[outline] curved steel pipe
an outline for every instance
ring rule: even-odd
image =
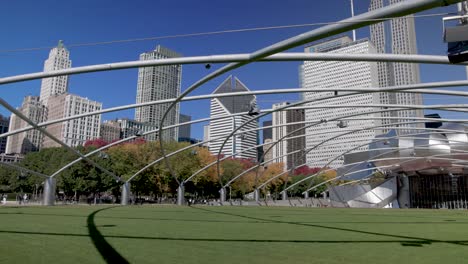
[[[291,152],[290,152],[279,157],[274,158],[259,164],[244,171],[233,178],[227,183],[222,188],[226,188],[228,185],[247,173],[255,169],[259,166],[266,164],[281,157],[290,155],[298,152],[302,152],[304,150],[299,150]],[[305,178],[300,181],[295,183],[284,190],[281,193],[286,191],[300,183],[301,183],[313,176],[310,176]],[[433,130],[439,131],[454,132],[458,132],[460,131],[456,130],[432,129]],[[288,172],[290,173],[299,166],[293,166]],[[321,169],[320,171],[314,174],[315,175],[320,175],[318,174],[325,171]],[[407,128],[392,127],[392,129],[405,129]],[[306,150],[306,151],[310,151],[310,150],[315,148],[318,146],[315,146],[311,148]],[[421,128],[418,130],[431,130],[431,129]],[[353,130],[349,133],[353,133],[361,130]],[[381,141],[380,137],[379,140],[374,141],[372,142],[376,142]],[[383,126],[378,126],[381,127],[385,127],[390,125],[385,125]],[[337,158],[345,154],[340,154],[340,155],[335,158]],[[369,142],[365,144],[362,145],[370,144],[369,143]],[[389,138],[387,138],[383,140],[387,140]],[[405,124],[407,123],[409,122],[405,122]],[[398,124],[400,123],[396,123],[394,124]],[[285,175],[283,174],[281,173],[281,175]],[[466,122],[468,121],[463,121]],[[410,122],[413,123],[415,122]],[[361,147],[363,146],[358,146]],[[355,148],[356,149],[359,147]],[[345,152],[346,153],[349,151]],[[274,178],[277,176],[273,177]]]
[[[462,131],[457,130],[445,129],[441,129],[419,128],[412,128],[413,130],[432,131],[438,131],[440,132],[445,131],[443,132],[458,133]],[[325,167],[330,164],[341,156],[351,152],[352,151],[361,147],[365,146],[365,144],[356,147],[352,149],[346,151],[337,156],[328,163]],[[314,177],[315,176],[309,176],[294,184],[284,189],[282,192],[284,192],[288,190],[298,184]],[[397,136],[384,138],[384,139],[380,138],[372,140],[370,143],[373,143],[387,140],[390,139],[397,138],[401,137],[398,134]],[[314,148],[315,148],[323,143],[334,139],[341,136],[349,134],[349,132],[347,132],[337,136],[327,139],[323,141],[319,144],[313,147]],[[420,135],[424,133],[417,133],[415,134],[409,134],[404,136],[411,136]],[[313,175],[317,175],[321,172],[324,172],[322,170],[317,173]],[[312,149],[310,149],[306,152],[308,152]],[[408,129],[406,128],[400,128],[403,129]],[[362,129],[362,130],[366,130],[367,128],[366,129]],[[362,131],[360,130],[355,130],[358,131]],[[465,122],[467,121],[462,121]],[[371,129],[373,128],[368,128]]]
[[[241,129],[246,125],[251,122],[259,119],[264,116],[268,115],[270,113],[263,113],[243,123],[243,124],[232,131],[231,134],[226,137],[218,153],[218,160],[217,167],[218,179],[220,179],[220,174],[219,176],[220,167],[219,158],[221,154],[223,148],[229,139],[233,134]],[[307,100],[284,106],[277,108],[273,112],[278,111],[282,111],[295,106],[313,102],[323,100],[329,99],[335,97],[342,97],[339,95],[337,96],[330,96],[322,98],[315,100]],[[372,112],[361,113],[343,116],[326,120],[326,122],[331,121],[335,121],[346,118],[356,116],[365,115],[382,112],[393,111],[400,111],[395,109],[388,109]],[[426,106],[417,106],[397,105],[400,107],[405,107],[405,109],[427,109]],[[449,108],[466,108],[466,105],[450,105]],[[378,104],[378,107],[385,107],[390,108],[394,106],[383,104]],[[300,130],[319,124],[318,123],[295,130],[294,133]],[[355,107],[372,108],[368,105],[354,106],[351,107]],[[339,107],[349,107],[349,105],[344,106],[336,106]],[[330,106],[326,105],[325,104],[325,108]],[[223,185],[223,184],[220,180],[220,184]],[[464,112],[468,112],[466,109],[463,113]],[[447,106],[441,106],[445,108]],[[304,153],[304,155],[308,153]]]
[[[56,142],[66,149],[74,153],[87,162],[91,165],[97,168],[113,178],[117,181],[120,181],[120,177],[118,177],[113,173],[104,168],[87,157],[78,151],[71,147],[67,145],[62,141],[57,138],[51,134],[43,128],[37,126],[37,124],[27,117],[22,113],[9,104],[4,100],[0,97],[0,104],[20,118],[48,137],[52,140]]]
[[[363,144],[348,150],[335,157],[331,162],[346,154],[351,152],[359,148],[367,145],[371,143],[374,143],[391,139],[399,138],[401,136],[395,136],[393,137],[387,137],[372,139],[371,142],[366,141],[367,142]],[[278,178],[283,175],[291,171],[287,170],[271,178],[267,181],[261,184],[257,189],[261,189],[263,187],[271,181]],[[439,133],[440,129],[421,128],[421,130],[435,131],[432,133],[428,133],[431,134],[435,134]],[[423,133],[416,133],[414,134],[408,134],[403,137],[406,138],[413,138],[408,136],[420,135]],[[307,163],[303,163],[303,164],[293,166],[293,170],[302,166],[307,165]],[[444,132],[451,133],[457,133],[461,131],[456,130],[448,130]],[[288,186],[291,187],[291,188],[298,184],[303,182],[307,180],[307,179],[303,179],[299,182],[296,183],[292,186]],[[333,169],[327,169],[325,170],[321,170],[322,173]],[[396,127],[391,129],[407,129],[405,128],[401,128]],[[468,122],[468,120],[466,121],[462,121],[458,120],[456,121],[463,122]],[[312,175],[307,178],[309,179],[313,177]],[[318,173],[313,173],[318,175],[320,173],[316,172]],[[330,146],[328,145],[322,145],[325,146]],[[357,140],[352,140],[355,141]],[[334,145],[336,144],[331,144]],[[326,167],[325,165],[324,168]]]
[[[0,162],[0,165],[3,166],[12,168],[19,171],[24,171],[28,173],[36,175],[44,178],[48,178],[49,176],[32,170],[19,166],[12,164],[13,163]]]
[[[189,101],[235,96],[252,95],[259,95],[285,93],[321,92],[339,91],[340,92],[381,92],[383,88],[315,88],[311,89],[301,88],[295,88],[293,89],[278,89],[255,91],[232,93],[215,94],[192,96],[183,98],[181,101]],[[451,81],[449,82],[440,82],[411,85],[388,87],[385,88],[389,90],[386,92],[397,91],[402,91],[399,89],[405,89],[405,93],[413,93],[432,94],[454,96],[461,96],[468,97],[468,92],[426,89],[418,89],[422,87],[449,87],[468,86],[468,81]],[[97,111],[85,113],[48,121],[37,124],[40,128],[46,126],[84,117],[106,113],[114,112],[146,106],[169,103],[174,101],[176,99],[164,99],[166,100],[161,100],[135,104],[132,104],[104,109]],[[0,133],[0,138],[9,136],[34,129],[31,125],[23,128],[1,134]]]
[[[438,157],[436,157],[440,155],[431,155],[433,156],[421,157],[408,157],[407,161],[402,162],[402,164],[408,162],[420,159],[425,159],[429,158],[432,160],[441,160],[454,161],[461,162],[459,161],[465,162],[468,164],[467,160],[448,158]],[[308,189],[303,193],[308,192],[312,190],[330,182],[338,179],[339,177],[335,177],[335,178],[327,180]],[[363,172],[374,169],[386,168],[390,167],[394,167],[394,165],[382,165],[384,166],[379,166],[372,168],[368,168],[360,170],[352,173],[360,172]],[[386,159],[380,159],[382,160],[386,160],[397,159],[395,158],[390,158]],[[448,155],[446,154],[439,154],[442,155]],[[341,177],[346,175],[341,175],[340,177]],[[468,167],[468,165],[467,166],[464,167]]]
[[[195,56],[188,57],[163,59],[130,61],[83,66],[53,71],[32,73],[6,77],[0,78],[0,85],[46,78],[68,75],[73,75],[103,71],[110,71],[135,68],[174,65],[202,64],[209,63],[218,63],[243,62],[249,60],[249,54],[227,54],[223,55]],[[450,63],[446,56],[425,55],[417,54],[342,54],[316,53],[295,53],[282,53],[274,54],[259,60],[256,62],[301,61],[342,61],[397,62],[414,63],[452,65],[466,66],[468,63],[464,62],[455,64]]]

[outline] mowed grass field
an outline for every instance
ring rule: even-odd
[[[193,207],[159,206],[71,206],[57,207],[0,207],[0,263],[187,263],[374,263],[468,263],[468,211],[445,210],[344,209],[318,208],[205,206]]]

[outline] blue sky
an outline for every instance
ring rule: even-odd
[[[83,0],[79,1],[31,0],[4,1],[1,5],[0,14],[0,77],[42,71],[44,60],[48,57],[49,49],[32,51],[8,52],[4,50],[55,46],[60,38],[67,45],[84,43],[170,35],[247,28],[335,21],[350,17],[349,0],[289,0],[241,0],[231,1],[199,0],[165,1]],[[156,45],[160,44],[188,56],[253,52],[258,49],[314,28],[314,27],[299,28],[158,40],[69,48],[73,67],[124,61],[137,60],[140,53],[154,49]],[[134,103],[136,95],[137,69],[70,76],[70,92],[103,102],[104,108]],[[252,64],[231,72],[252,90],[298,87],[298,62]],[[443,55],[446,49],[442,39],[441,17],[417,18],[416,25],[419,54]],[[464,67],[421,65],[421,82],[467,79]],[[40,80],[5,85],[0,88],[0,96],[17,108],[25,95],[39,95]],[[182,90],[222,65],[215,65],[208,71],[201,65],[183,66]],[[209,101],[200,103],[182,103],[181,110],[196,119],[209,116]],[[283,100],[295,101],[298,95],[282,95],[278,96],[262,96],[258,98],[261,108],[270,108],[271,104]],[[205,85],[193,94],[206,94],[214,90],[226,76],[221,76]],[[118,117],[133,117],[133,110],[103,115],[103,120]],[[367,11],[369,0],[355,0],[356,14]],[[455,6],[430,10],[423,14],[433,13],[455,12]],[[192,136],[202,138],[201,126],[192,126]],[[441,103],[440,96],[426,97],[426,104]],[[369,37],[369,28],[358,29],[358,38]],[[444,102],[460,103],[461,99],[443,98]],[[9,115],[8,111],[0,107],[0,114]],[[302,46],[290,51],[302,51]],[[452,116],[462,118],[461,113]]]

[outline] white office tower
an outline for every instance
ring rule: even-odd
[[[208,142],[210,139],[210,127],[209,125],[205,125],[204,127],[203,125],[203,141],[206,142],[202,145],[209,148],[210,142]]]
[[[284,170],[290,169],[295,166],[302,165],[305,163],[305,159],[303,155],[305,146],[305,139],[303,126],[304,116],[304,109],[289,109],[291,110],[278,111],[272,113],[272,141],[275,142],[272,149],[272,154],[275,159],[273,162],[279,163],[280,161],[284,166]],[[273,109],[277,109],[289,105],[289,101],[281,103],[273,104]]]
[[[7,137],[6,153],[11,154],[25,154],[33,151],[37,151],[41,148],[44,138],[43,134],[36,129],[14,135]],[[24,99],[21,107],[17,108],[17,110],[34,122],[39,123],[44,122],[47,115],[47,110],[43,104],[39,100],[39,96],[26,96]],[[9,129],[12,131],[29,126],[27,122],[12,113],[10,120]]]
[[[47,105],[49,97],[51,96],[68,92],[68,77],[67,75],[61,76],[42,79],[41,86],[40,97],[40,101],[45,105]],[[48,59],[44,63],[44,72],[48,72],[58,70],[66,69],[71,67],[71,61],[69,58],[69,52],[64,46],[62,41],[60,40],[57,47],[54,48],[50,51]]]
[[[48,132],[64,142],[68,146],[74,147],[82,145],[88,140],[99,138],[100,134],[100,127],[101,115],[94,115],[81,118],[69,120],[64,122],[47,126],[47,130]],[[51,96],[48,101],[48,116],[49,120],[53,120],[72,116],[90,112],[98,111],[102,109],[102,103],[90,100],[76,95],[66,93],[58,95]],[[45,138],[43,146],[46,147],[56,147],[60,146],[57,142],[53,141],[48,138]]]
[[[339,137],[323,144],[322,142],[352,130],[356,130],[377,125],[380,122],[373,120],[357,120],[348,122],[348,128],[340,128],[337,121],[325,122],[306,128],[306,149],[311,150],[306,157],[308,166],[313,167],[337,167],[343,165],[343,153],[360,145],[365,145],[355,150],[365,150],[369,141],[375,137],[376,133],[374,129],[364,130]],[[377,65],[373,62],[320,61],[304,62],[304,88],[308,89],[319,88],[356,88],[377,87]],[[343,97],[335,97],[344,94],[344,92],[329,91],[331,92],[308,92],[304,94],[305,100],[314,100],[307,106],[329,105],[340,106],[340,108],[305,109],[305,120],[309,122],[316,120],[326,120],[354,115],[355,118],[373,118],[374,114],[363,114],[374,110],[373,108],[359,107],[354,107],[350,105],[361,106],[380,102],[378,94],[366,93]],[[354,42],[348,37],[343,37],[307,47],[304,52],[317,52],[363,54],[375,53],[375,49],[367,39],[359,40]],[[340,157],[329,165],[326,164],[336,157]],[[328,97],[331,99],[321,99]],[[348,105],[351,107],[342,107]]]
[[[218,154],[225,137],[229,135],[233,131],[244,123],[253,118],[246,113],[249,111],[251,102],[257,98],[253,95],[245,95],[241,96],[237,96],[223,97],[211,99],[210,114],[210,118],[221,117],[237,113],[244,113],[246,114],[214,120],[210,120],[209,131],[209,136],[211,140],[222,137],[223,139],[215,141],[211,141],[209,145],[209,149],[212,154],[216,155]],[[242,158],[257,159],[257,131],[252,131],[232,137],[227,141],[221,152],[224,155],[234,155],[238,158]],[[249,89],[236,78],[229,76],[212,94],[217,94],[249,91]],[[252,121],[238,131],[254,130],[258,128],[258,121]]]
[[[409,54],[417,54],[417,48],[414,17],[412,16],[407,16],[402,18],[398,18],[388,21],[376,24],[370,26],[371,35],[371,39],[376,49],[377,53]],[[377,66],[378,68],[379,86],[382,87],[415,84],[420,83],[419,64],[411,63],[385,62],[379,62]],[[381,93],[381,102],[387,104],[414,105],[422,105],[422,95],[414,93]],[[381,116],[388,117],[424,117],[423,110],[403,110],[403,111],[385,113]],[[397,4],[406,0],[371,0],[369,8],[370,11],[389,5]],[[407,122],[407,119],[395,119],[391,119],[384,120],[384,124],[400,122]],[[422,128],[423,124],[418,125],[399,125],[405,127],[413,127],[418,126]],[[406,133],[411,132],[411,130],[403,130],[399,132]]]
[[[167,65],[169,66],[147,67],[139,68],[137,90],[136,103],[142,103],[175,98],[180,95],[181,87],[181,76],[182,70],[181,65]],[[135,120],[140,122],[152,124],[159,127],[161,119],[168,108],[170,104],[160,104],[136,108],[135,116]],[[140,54],[140,60],[149,60],[173,58],[181,57],[181,55],[171,50],[158,45],[153,51]],[[179,104],[173,107],[166,117],[163,127],[177,124],[179,120]],[[178,128],[163,130],[163,140],[178,140]]]

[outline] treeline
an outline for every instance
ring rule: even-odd
[[[80,161],[56,175],[57,183],[56,191],[66,199],[81,197],[98,196],[105,194],[111,194],[118,199],[119,195],[122,182],[118,182],[107,174],[84,161]],[[125,181],[150,163],[162,157],[161,147],[158,142],[146,142],[142,140],[137,140],[132,142],[119,144],[90,157],[94,162],[114,173]],[[219,197],[219,190],[221,186],[241,173],[256,165],[252,160],[230,158],[223,160],[220,164],[219,179],[217,166],[213,165],[200,173],[185,184],[186,195],[194,198],[205,199],[214,199]],[[138,174],[131,182],[131,192],[137,197],[150,197],[154,199],[175,197],[178,184],[163,160]],[[51,175],[67,164],[77,159],[77,155],[62,148],[47,148],[39,151],[27,154],[24,159],[17,165],[47,175]],[[169,158],[169,162],[180,183],[209,164],[215,162],[216,158],[204,147],[195,147],[181,152]],[[0,165],[0,193],[40,193],[43,187],[44,178]],[[251,170],[231,184],[230,194],[232,198],[242,198],[247,194],[253,191],[255,187],[283,172],[283,163],[272,163],[265,167],[261,167],[257,174],[257,169]],[[283,189],[285,185],[293,183],[319,170],[305,167],[301,167],[293,172],[291,177],[287,173],[271,181],[262,191],[273,196]],[[83,147],[76,148],[82,153],[86,154],[108,143],[101,140],[88,141]],[[164,146],[167,154],[189,146],[189,143],[166,142]],[[307,181],[292,190],[292,194],[299,196],[311,182]],[[333,173],[327,173],[314,178],[313,185],[334,176]],[[322,187],[315,192],[323,192]]]

